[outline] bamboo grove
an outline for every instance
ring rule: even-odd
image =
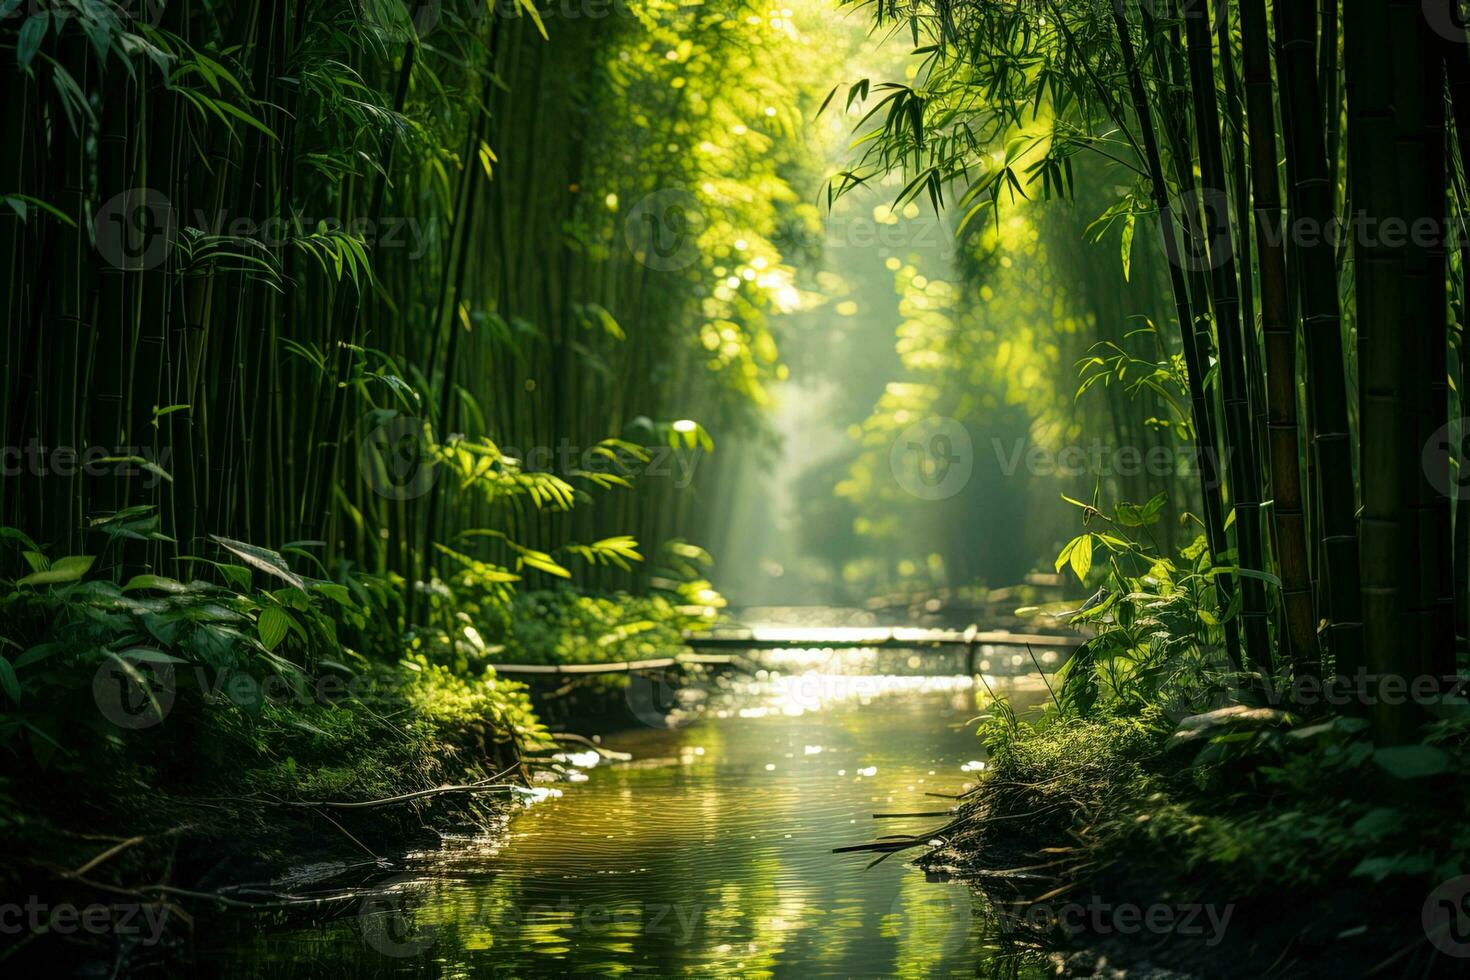
[[[894,171],[904,176],[898,203],[926,199],[956,215],[969,255],[985,255],[1014,213],[1037,207],[1029,199],[1068,198],[1100,215],[1093,235],[1122,234],[1123,276],[1144,242],[1164,257],[1155,274],[1169,300],[1163,317],[1134,302],[1152,321],[1144,345],[1168,338],[1163,357],[1131,338],[1118,349],[1118,360],[1144,368],[1181,358],[1189,408],[1178,433],[1199,440],[1198,521],[1214,563],[1227,649],[1234,663],[1261,676],[1314,678],[1450,677],[1465,641],[1470,597],[1470,524],[1458,509],[1464,274],[1467,43],[1451,4],[1364,2],[1301,4],[1191,0],[1073,4],[1041,0],[1035,3],[879,4],[867,7],[877,28],[907,37],[924,63],[910,79],[872,87],[854,163],[831,182],[838,196]],[[1412,711],[1379,707],[1375,719],[1386,737],[1403,737],[1415,722]],[[1119,190],[1109,207],[1096,208],[1098,176]],[[872,84],[864,79],[848,95],[860,99]]]
[[[530,0],[407,5],[392,1],[135,4],[64,0],[6,6],[0,29],[7,97],[0,169],[6,273],[3,414],[8,470],[0,486],[0,522],[41,542],[36,572],[61,556],[100,555],[89,574],[198,576],[220,539],[274,550],[332,578],[354,570],[398,581],[400,626],[428,617],[436,579],[467,563],[500,576],[598,585],[673,584],[644,551],[682,566],[720,526],[715,509],[693,506],[719,494],[717,437],[755,432],[767,385],[785,373],[767,317],[797,296],[793,272],[772,241],[780,228],[815,220],[790,186],[816,177],[793,134],[804,111],[806,73],[820,69],[779,9],[756,3],[689,8],[662,0],[540,12]]]

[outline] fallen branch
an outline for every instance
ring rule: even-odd
[[[680,657],[653,658],[645,660],[587,664],[491,664],[496,673],[511,674],[570,675],[593,675],[623,673],[645,670],[667,669],[678,666],[722,666],[734,664],[735,658],[725,655],[688,654]]]
[[[113,846],[108,848],[75,870],[72,874],[77,875],[84,875],[123,851],[147,840],[147,836],[139,835],[117,841]],[[157,836],[167,837],[179,834],[191,829],[193,825],[187,824],[166,831]]]
[[[547,733],[547,737],[555,741],[570,742],[584,745],[596,752],[602,757],[611,761],[630,761],[633,755],[605,748],[587,737],[571,733]]]

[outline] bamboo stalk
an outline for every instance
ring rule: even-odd
[[[1275,553],[1280,572],[1290,657],[1297,678],[1316,677],[1321,671],[1316,630],[1317,620],[1311,578],[1301,474],[1297,411],[1296,338],[1291,319],[1281,201],[1277,165],[1277,142],[1264,0],[1241,0],[1242,58],[1250,142],[1252,182],[1266,366],[1267,431],[1269,436]]]
[[[1183,273],[1183,265],[1175,233],[1173,209],[1169,199],[1150,110],[1121,0],[1115,0],[1112,11],[1114,24],[1129,82],[1129,89],[1143,142],[1144,155],[1157,208],[1187,369],[1194,425],[1197,440],[1202,449],[1201,464],[1207,540],[1214,560],[1220,562],[1225,549],[1223,516],[1218,490],[1222,483],[1215,453],[1215,430],[1203,382],[1207,352],[1201,350],[1197,341],[1190,333],[1194,321]],[[1239,647],[1227,633],[1227,649],[1233,661],[1239,662]]]
[[[1322,232],[1309,238],[1292,235],[1300,275],[1295,290],[1300,302],[1306,353],[1305,386],[1309,404],[1309,443],[1315,460],[1321,515],[1315,523],[1325,558],[1318,572],[1326,598],[1320,605],[1328,617],[1329,650],[1337,675],[1350,676],[1363,666],[1363,636],[1352,444],[1348,418],[1346,369],[1337,286],[1336,259],[1325,232],[1333,226],[1332,188],[1329,183],[1322,108],[1314,64],[1316,38],[1312,13],[1301,4],[1274,4],[1278,84],[1283,97],[1283,121],[1288,175],[1288,205],[1297,222]]]
[[[1229,491],[1235,508],[1238,562],[1244,570],[1264,571],[1260,531],[1260,488],[1252,417],[1247,394],[1243,332],[1234,248],[1235,239],[1227,207],[1226,183],[1215,90],[1208,3],[1204,0],[1185,0],[1184,11],[1203,187],[1208,202],[1212,198],[1219,204],[1206,204],[1205,215],[1210,258],[1214,313],[1217,330]],[[1257,576],[1240,576],[1245,663],[1258,670],[1271,669],[1269,631],[1263,584]]]

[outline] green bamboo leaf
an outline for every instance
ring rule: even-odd
[[[1121,247],[1122,270],[1125,281],[1129,281],[1131,265],[1131,256],[1134,237],[1136,215],[1130,211],[1125,219],[1122,235]]]
[[[60,643],[44,643],[31,648],[18,656],[14,662],[13,667],[18,670],[44,659],[61,648]]]
[[[154,648],[142,647],[133,647],[121,651],[120,655],[126,658],[129,663],[143,662],[161,664],[188,664],[187,660]]]
[[[245,123],[261,132],[273,140],[279,139],[274,132],[262,122],[231,103],[221,101],[216,104],[224,113]]]
[[[520,555],[519,563],[560,578],[571,578],[571,573],[544,553],[527,550]]]
[[[173,482],[172,476],[160,466],[140,456],[132,455],[128,456],[116,456],[102,458],[101,463],[126,463],[135,465],[171,483]]]
[[[837,83],[831,90],[822,102],[814,117],[819,118],[831,102],[840,87],[840,83]]]
[[[533,21],[544,40],[550,40],[543,21],[535,5],[535,0],[516,0],[517,3]]]
[[[76,228],[76,222],[69,216],[54,206],[40,199],[26,194],[14,193],[5,195],[4,202],[13,209],[22,220],[26,220],[29,212],[29,207],[33,206],[50,214],[70,227]]]
[[[35,552],[41,552],[40,548],[30,537],[20,530],[10,527],[0,527],[0,539],[6,539],[18,541],[27,550]]]

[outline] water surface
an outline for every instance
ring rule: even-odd
[[[626,763],[568,759],[571,780],[548,785],[553,795],[515,815],[502,835],[458,840],[402,858],[402,873],[324,925],[252,925],[201,950],[201,967],[242,976],[729,975],[758,976],[974,976],[984,963],[984,926],[964,885],[932,882],[905,862],[912,850],[868,869],[872,854],[831,854],[833,847],[895,833],[917,833],[943,825],[944,816],[874,820],[874,812],[945,811],[953,802],[923,794],[959,791],[973,784],[983,754],[974,732],[975,696],[967,678],[846,676],[796,667],[718,692],[702,716],[678,729],[646,727],[607,736],[603,745],[634,756]]]

